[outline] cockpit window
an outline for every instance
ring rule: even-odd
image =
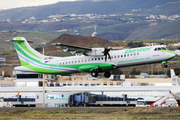
[[[162,49],[160,48],[158,48],[158,51]]]
[[[166,50],[166,48],[162,47],[161,48],[162,50]]]
[[[157,48],[155,48],[154,51],[157,51]]]

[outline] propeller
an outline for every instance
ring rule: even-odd
[[[107,56],[108,56],[110,60],[111,58],[111,57],[109,53],[111,49],[110,47],[108,50],[107,44],[104,48],[104,51],[103,52],[105,57],[105,61],[107,60]]]

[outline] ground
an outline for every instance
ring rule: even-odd
[[[68,119],[73,120],[71,119],[82,120],[86,119],[105,120],[115,120],[122,119],[124,120],[135,119],[180,119],[180,108],[176,107],[153,107],[155,108],[143,107],[138,108],[132,107],[109,107],[89,108],[84,108],[78,107],[80,108],[0,108],[0,120],[12,119],[15,120],[24,119],[28,120],[35,119]]]

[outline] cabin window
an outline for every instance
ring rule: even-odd
[[[70,64],[71,64],[70,60],[69,63]]]
[[[62,64],[64,65],[64,61]]]
[[[123,56],[126,57],[126,55]]]
[[[80,63],[80,60],[77,62]]]
[[[83,60],[82,61],[83,63]]]
[[[161,48],[162,50],[166,50],[166,48],[162,47]]]
[[[123,57],[123,55],[120,56]]]
[[[100,59],[103,60],[103,57]]]
[[[67,62],[66,63],[67,65]]]
[[[61,63],[58,64],[61,65]]]
[[[118,57],[119,59],[119,54]]]
[[[100,60],[100,58],[97,59]]]
[[[85,61],[86,62],[87,62],[86,58]]]
[[[77,61],[74,62],[77,63]]]
[[[113,59],[113,56],[111,56],[111,59]]]
[[[93,62],[93,59],[92,60]]]
[[[113,57],[116,58],[116,56]]]
[[[126,55],[129,57],[129,54]]]
[[[139,53],[136,54],[139,55]]]
[[[136,55],[136,53],[133,54]]]
[[[97,58],[94,59],[97,60]]]
[[[73,64],[73,61],[72,62]]]

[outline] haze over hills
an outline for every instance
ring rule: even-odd
[[[146,10],[154,8],[158,5],[160,6],[175,2],[178,2],[179,0],[134,0],[118,0],[104,1],[94,2],[90,0],[86,1],[82,1],[70,2],[59,2],[55,4],[45,5],[46,6],[30,7],[18,8],[0,11],[0,19],[25,19],[33,16],[36,18],[45,18],[51,15],[60,14],[60,15],[69,14],[88,14],[86,13],[93,14],[102,14],[100,15],[107,14],[105,15],[109,14],[120,13],[120,14],[133,11],[131,10],[134,9],[139,9]],[[174,10],[174,12],[177,12],[177,10]]]
[[[159,0],[155,1],[149,0],[117,0],[105,1],[93,2],[93,0],[87,0],[89,1],[65,2],[59,2],[55,4],[47,5],[43,6],[31,7],[18,8],[0,11],[0,31],[15,31],[19,30],[24,31],[37,31],[59,35],[65,32],[69,34],[74,35],[91,36],[95,30],[94,26],[96,26],[96,30],[98,34],[95,36],[109,40],[116,40],[139,39],[156,39],[167,38],[165,39],[174,38],[180,38],[180,27],[179,29],[180,17],[179,13],[180,5],[180,0]]]

